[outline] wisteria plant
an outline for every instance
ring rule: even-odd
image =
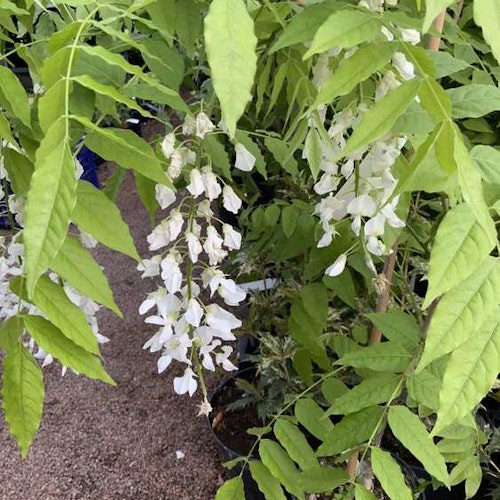
[[[498,225],[500,185],[498,122],[500,107],[500,10],[493,0],[59,0],[0,1],[0,208],[5,229],[0,236],[0,348],[3,352],[2,399],[5,420],[25,457],[38,429],[43,409],[43,366],[56,360],[63,369],[114,384],[104,368],[98,345],[109,340],[100,333],[95,315],[102,305],[120,315],[106,277],[90,251],[98,243],[127,255],[152,288],[137,312],[158,329],[143,347],[157,354],[158,373],[166,372],[173,361],[184,365],[184,375],[173,379],[175,392],[199,398],[199,414],[212,412],[204,379],[205,371],[235,371],[234,342],[239,332],[266,327],[238,316],[232,307],[259,301],[240,286],[255,260],[274,272],[271,283],[287,287],[286,301],[278,304],[280,331],[291,347],[287,376],[294,379],[262,428],[252,430],[256,442],[250,454],[237,460],[242,472],[221,486],[216,499],[244,499],[242,473],[247,467],[267,499],[285,499],[285,491],[300,499],[322,493],[360,500],[378,498],[411,499],[414,495],[395,454],[404,447],[432,478],[433,484],[448,487],[464,482],[467,499],[475,495],[481,483],[480,456],[487,437],[475,417],[478,405],[494,385],[500,369]],[[141,259],[114,200],[125,170],[132,170],[137,190],[154,224],[147,240],[152,255]],[[118,166],[103,191],[81,179],[82,167],[76,157],[83,146]],[[161,123],[164,134],[145,140],[122,125],[124,110]]]

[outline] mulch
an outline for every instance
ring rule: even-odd
[[[124,320],[105,310],[100,313],[101,333],[112,339],[102,349],[105,367],[118,384],[116,388],[69,373],[62,377],[60,364],[55,363],[44,369],[46,388],[46,400],[41,428],[27,458],[22,460],[13,440],[7,431],[2,415],[0,419],[0,500],[126,499],[145,500],[168,499],[213,500],[223,469],[205,417],[196,417],[201,396],[197,393],[193,398],[175,395],[171,380],[183,372],[183,366],[173,366],[161,376],[157,374],[156,363],[158,356],[142,349],[143,344],[154,332],[154,327],[145,324],[137,311],[146,294],[155,289],[152,279],[142,280],[131,259],[105,248],[96,250],[96,257],[108,275],[118,305],[124,314]],[[130,226],[140,254],[144,257],[148,255],[146,237],[149,232],[148,217],[135,192],[129,171],[118,201],[123,215]],[[185,458],[178,459],[176,451],[181,451]]]

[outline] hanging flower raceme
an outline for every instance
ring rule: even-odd
[[[232,250],[240,249],[242,235],[230,225],[219,221],[214,215],[211,203],[222,197],[222,204],[227,211],[237,214],[243,203],[231,187],[222,183],[209,165],[199,166],[199,155],[185,146],[176,146],[175,133],[170,133],[162,141],[161,148],[164,155],[171,163],[175,161],[176,153],[182,150],[186,161],[180,168],[177,177],[183,176],[186,181],[186,196],[172,209],[176,197],[173,190],[163,185],[156,186],[156,199],[162,209],[168,209],[167,215],[153,230],[147,239],[151,251],[158,253],[142,261],[138,268],[143,278],[158,276],[161,281],[156,291],[149,294],[139,308],[140,314],[146,315],[145,322],[159,327],[153,336],[144,344],[144,348],[161,354],[158,360],[158,373],[165,371],[174,360],[185,365],[184,374],[174,379],[173,384],[175,393],[193,395],[200,385],[204,398],[200,413],[207,414],[211,411],[203,379],[202,368],[213,372],[218,365],[227,371],[235,370],[236,366],[230,360],[234,348],[224,343],[235,340],[234,330],[242,326],[241,321],[223,307],[210,301],[218,299],[228,306],[238,306],[247,294],[231,279],[227,278],[219,266]],[[187,118],[182,128],[183,136],[190,135],[194,144],[215,128],[207,115],[201,113],[195,118]],[[236,167],[245,170],[251,169],[255,160],[247,150],[236,145]],[[168,176],[171,165],[167,169]]]
[[[383,242],[386,227],[400,228],[404,226],[404,221],[400,219],[396,213],[399,197],[394,195],[397,182],[392,169],[406,142],[406,137],[389,134],[347,155],[342,154],[349,137],[359,124],[368,108],[364,102],[353,109],[348,108],[334,115],[327,132],[322,138],[322,157],[320,165],[320,175],[314,187],[315,192],[322,197],[316,205],[315,213],[319,216],[323,233],[317,245],[319,247],[329,246],[337,233],[335,228],[337,223],[346,218],[350,219],[352,232],[359,237],[365,251],[369,267],[375,270],[370,255],[381,256],[391,251]],[[415,76],[413,64],[408,61],[402,52],[394,52],[391,61],[392,69],[386,69],[375,90],[375,101],[382,99],[386,94],[402,84],[406,80],[412,80]],[[346,256],[342,255],[324,271],[328,276],[336,276],[342,272],[346,263]],[[400,38],[406,43],[417,44],[420,40],[420,34],[414,30],[408,29],[399,31]],[[384,9],[384,0],[360,1],[360,6],[376,11]],[[393,32],[384,27],[382,33],[391,41],[394,37]],[[350,54],[343,54],[346,59]]]

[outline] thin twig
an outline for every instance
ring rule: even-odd
[[[383,313],[387,312],[389,303],[393,277],[397,254],[398,245],[395,243],[392,248],[390,254],[386,257],[383,271],[378,284],[379,289],[376,310],[377,313]],[[382,333],[376,326],[373,326],[370,336],[370,344],[381,342]]]

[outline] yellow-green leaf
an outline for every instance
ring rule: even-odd
[[[48,268],[64,241],[71,216],[76,200],[76,193],[75,162],[68,143],[69,139],[64,118],[54,123],[49,129],[36,153],[35,171],[32,176],[26,204],[26,220],[23,238],[26,250],[26,266],[28,295],[32,295],[38,279]]]
[[[77,203],[73,213],[72,218],[75,223],[80,229],[90,234],[99,241],[110,248],[129,256],[138,261],[142,260],[141,259],[136,249],[128,227],[115,204],[101,191],[88,182],[79,180],[77,190]],[[106,218],[101,215],[106,213]]]
[[[442,429],[454,423],[471,412],[486,395],[491,388],[500,370],[500,316],[496,312],[485,320],[475,334],[467,341],[453,351],[446,367],[439,398],[439,406],[437,414],[437,421],[432,433],[437,433]],[[497,297],[500,297],[500,287],[497,292]]]
[[[3,107],[9,111],[15,117],[19,118],[24,125],[30,127],[31,123],[31,110],[26,92],[21,83],[13,71],[1,65],[0,66],[0,107]]]
[[[304,60],[315,54],[325,52],[335,46],[345,48],[349,48],[357,45],[363,42],[370,41],[377,37],[380,33],[380,20],[370,13],[352,9],[347,9],[332,13],[321,26],[316,33],[312,42],[311,46],[304,56]]]
[[[315,108],[326,103],[330,104],[335,98],[349,93],[361,82],[367,79],[374,73],[384,67],[390,59],[392,54],[396,49],[395,45],[391,43],[385,43],[381,44],[371,44],[362,46],[350,57],[342,61],[331,77],[324,82],[321,86],[319,94],[313,106]]]
[[[500,271],[498,263],[493,257],[487,257],[482,263],[480,267],[458,286],[444,294],[434,311],[427,334],[424,350],[417,371],[422,370],[426,365],[452,351],[475,335],[479,328],[478,319],[488,317],[497,309],[500,290]]]
[[[51,268],[83,295],[90,298],[114,311],[118,316],[124,317],[115,302],[107,279],[101,268],[89,251],[84,248],[76,237],[68,235],[65,240],[61,248],[51,264]]]
[[[266,500],[287,500],[284,494],[280,483],[269,471],[263,463],[257,460],[250,460],[249,465],[250,471],[253,478],[256,482],[261,492],[263,493]]]
[[[21,451],[22,457],[26,456],[40,424],[43,408],[44,393],[43,374],[37,362],[21,343],[17,343],[15,347],[8,351],[3,361],[2,388],[2,405],[6,421],[10,431],[14,436]]]
[[[373,106],[368,112],[364,114],[360,124],[355,128],[353,133],[342,152],[343,157],[378,139],[388,132],[393,126],[397,119],[408,107],[413,101],[418,92],[422,83],[419,79],[413,79],[390,91]]]
[[[106,373],[102,366],[100,359],[76,344],[66,336],[55,326],[50,322],[39,316],[31,316],[29,315],[24,318],[26,328],[30,334],[44,351],[51,354],[65,366],[85,375],[89,378],[103,381],[111,385],[116,385],[112,378]]]
[[[489,254],[494,245],[488,239],[467,204],[463,203],[452,208],[445,216],[438,228],[431,253],[428,277],[429,284],[423,307],[428,306],[436,297],[446,292],[463,281],[475,271]]]
[[[210,5],[209,12],[205,19],[205,39],[207,56],[210,67],[213,86],[220,103],[222,116],[228,128],[230,137],[234,137],[237,122],[243,113],[251,97],[251,91],[256,71],[257,57],[255,52],[257,41],[254,32],[253,20],[248,13],[245,4],[242,0],[213,0]]]
[[[371,453],[371,461],[373,472],[380,483],[384,491],[391,500],[413,500],[413,496],[411,491],[407,485],[403,474],[400,467],[393,458],[390,453],[373,446]]]
[[[444,459],[432,438],[419,418],[406,407],[402,406],[393,406],[389,408],[388,417],[388,423],[393,433],[403,446],[413,454],[423,465],[427,472],[443,483],[448,485],[449,477]]]
[[[494,56],[499,63],[500,61],[500,34],[499,30],[500,22],[500,4],[495,0],[474,0],[473,9],[474,20],[478,26],[482,28],[484,38],[491,48]]]

